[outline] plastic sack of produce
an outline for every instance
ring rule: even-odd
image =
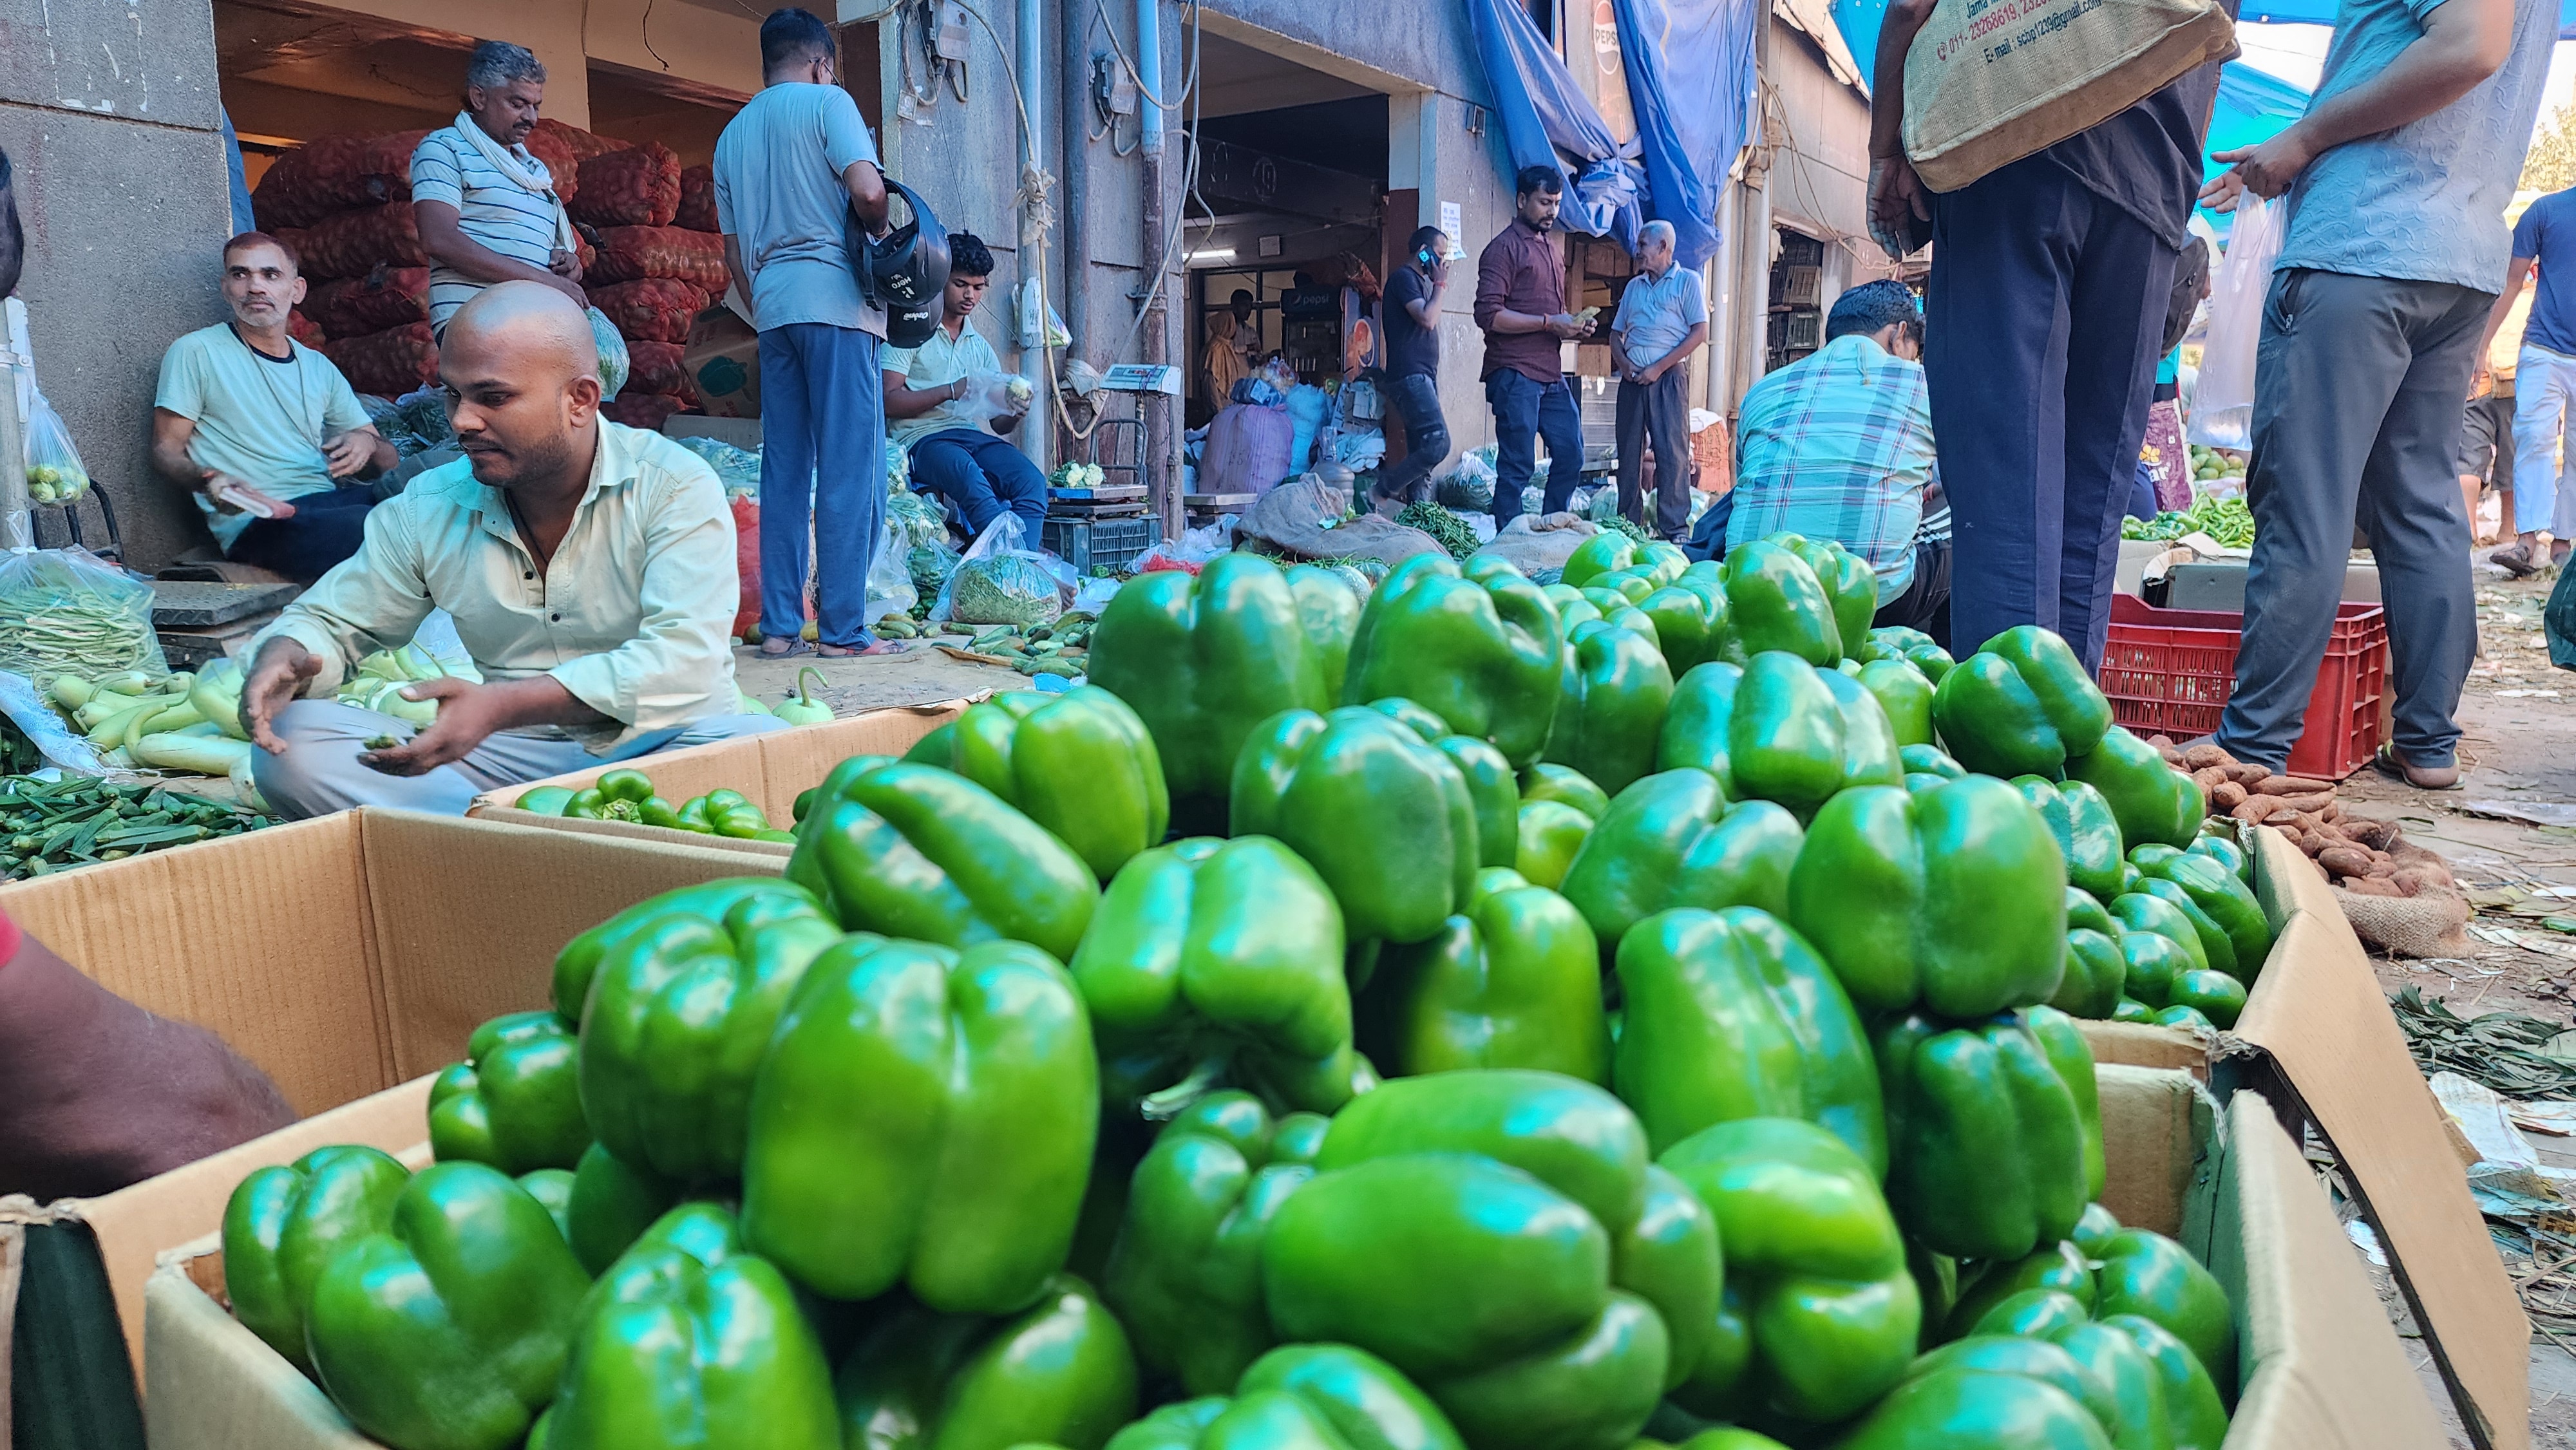
[[[1209,425],[1207,443],[1199,471],[1200,488],[1203,492],[1265,494],[1290,476],[1296,425],[1283,407],[1240,402],[1221,410]]]
[[[759,490],[761,459],[757,451],[743,449],[711,437],[691,436],[673,440],[706,461],[714,470],[729,496],[748,496],[756,498]]]
[[[1314,445],[1331,411],[1331,398],[1319,387],[1301,384],[1289,391],[1286,402],[1287,413],[1293,427],[1289,458],[1289,473],[1303,472],[1312,466]]]
[[[676,226],[634,226],[602,227],[599,237],[596,270],[585,269],[585,280],[601,285],[650,277],[665,277],[686,281],[720,295],[730,283],[720,236],[710,231],[695,231]]]
[[[428,319],[428,268],[378,266],[363,277],[331,280],[314,285],[305,306],[327,337],[357,336]]]
[[[438,382],[438,352],[430,324],[422,321],[356,337],[332,339],[320,349],[344,375],[355,391],[398,397]]]
[[[598,370],[604,400],[614,400],[624,388],[632,369],[632,360],[625,338],[607,315],[595,306],[585,309],[598,352]]]
[[[65,425],[41,392],[35,392],[24,426],[24,473],[29,499],[37,504],[69,504],[89,491],[90,479]]]
[[[429,260],[419,238],[412,204],[406,200],[325,217],[305,233],[299,253],[302,274],[311,279],[365,277],[378,266],[425,267]]]
[[[684,168],[680,173],[680,199],[673,225],[693,231],[712,234],[720,231],[714,200],[712,165],[701,164]]]
[[[680,345],[656,341],[630,341],[627,346],[631,362],[629,385],[640,393],[662,393],[691,398],[697,395],[684,363],[684,350]]]
[[[739,590],[737,613],[732,622],[732,634],[745,638],[758,624],[761,611],[761,585],[759,535],[759,509],[756,493],[735,495],[728,501],[735,528]]]
[[[680,169],[676,153],[657,141],[599,154],[581,161],[576,198],[567,204],[573,220],[597,227],[669,226],[677,216],[681,193]]]
[[[1061,613],[1078,581],[1069,567],[1053,555],[1024,548],[1024,527],[1016,515],[1006,513],[995,520],[973,544],[941,590],[931,612],[931,620],[975,624],[1037,625],[1051,621]]]
[[[886,509],[888,519],[896,524],[907,548],[929,545],[945,546],[948,530],[947,518],[939,503],[913,491],[907,486],[890,483]]]
[[[154,593],[149,585],[81,548],[18,551],[0,557],[0,669],[24,675],[41,690],[66,673],[89,681],[135,669],[156,677],[169,673],[152,619]]]
[[[905,532],[890,514],[882,526],[877,547],[872,557],[867,578],[865,617],[871,622],[890,614],[908,614],[920,598],[909,569],[909,550],[905,542]]]
[[[710,304],[709,293],[695,285],[667,278],[649,278],[587,289],[590,302],[628,338],[686,344],[693,319]]]

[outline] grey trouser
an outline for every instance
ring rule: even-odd
[[[1617,503],[1622,514],[1667,541],[1685,537],[1689,529],[1689,495],[1693,483],[1684,369],[1676,366],[1648,385],[1622,381],[1617,390],[1615,418]],[[1652,518],[1646,516],[1640,494],[1645,451],[1652,446],[1657,474],[1657,502]]]
[[[2242,760],[2280,770],[2303,731],[2305,710],[2334,624],[2356,521],[2368,540],[2378,567],[2391,651],[2396,752],[2410,764],[2451,765],[2460,732],[2453,715],[2477,646],[2469,530],[2455,469],[2474,352],[2495,294],[2456,285],[2293,269],[2277,273],[2266,302],[2260,337],[2247,495],[2257,526],[2234,689],[2218,733],[2219,744]]]
[[[474,798],[485,791],[674,748],[787,728],[773,716],[748,714],[712,716],[677,730],[650,733],[606,755],[594,755],[578,742],[496,733],[459,761],[411,778],[388,775],[358,763],[367,739],[381,734],[408,740],[418,728],[394,716],[325,700],[297,700],[282,708],[272,726],[288,747],[283,756],[254,751],[254,780],[273,811],[289,819],[304,819],[369,804],[462,816]]]

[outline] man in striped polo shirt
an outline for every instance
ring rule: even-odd
[[[523,145],[539,117],[547,71],[526,47],[486,39],[474,47],[466,75],[466,105],[450,126],[429,133],[414,151],[410,167],[413,206],[419,235],[432,264],[429,295],[431,325],[442,334],[449,318],[487,285],[519,279],[548,285],[586,308],[572,231],[547,167]]]

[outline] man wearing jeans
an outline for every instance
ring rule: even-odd
[[[950,234],[951,267],[944,291],[942,325],[918,348],[886,348],[882,360],[887,415],[897,421],[891,442],[909,449],[913,484],[956,507],[970,536],[977,538],[1004,513],[1016,514],[1023,523],[1023,548],[1039,548],[1049,497],[1044,474],[1002,434],[1017,433],[1034,399],[971,395],[979,380],[988,391],[1006,373],[995,351],[970,321],[989,286],[995,263],[987,244],[970,232]]]
[[[2454,470],[2476,348],[2513,251],[2501,214],[2511,200],[2549,67],[2557,12],[2542,0],[2345,0],[2321,82],[2304,117],[2268,143],[2213,158],[2235,164],[2206,187],[2203,199],[2230,209],[2242,193],[2289,197],[2288,225],[2261,323],[2247,493],[2257,526],[2235,682],[2216,740],[2239,759],[2280,770],[2302,732],[2304,711],[2336,618],[2356,517],[2381,571],[2396,696],[2394,740],[2378,764],[2423,789],[2457,783],[2455,707],[2477,644],[2467,522]]]
[[[1499,528],[1523,512],[1522,494],[1535,468],[1535,437],[1545,437],[1551,456],[1542,512],[1564,511],[1581,474],[1583,449],[1578,407],[1563,374],[1561,344],[1587,336],[1593,326],[1565,310],[1565,265],[1551,236],[1562,200],[1562,178],[1552,169],[1535,166],[1522,169],[1516,179],[1516,218],[1487,245],[1480,257],[1473,315],[1485,334],[1483,377],[1497,432],[1497,466],[1492,515]]]
[[[2478,358],[2485,358],[2538,263],[2539,281],[2510,383],[2511,438],[2496,447],[2506,476],[2498,482],[2512,491],[2515,516],[2507,522],[2519,541],[2489,558],[2518,575],[2537,571],[2543,561],[2538,552],[2543,530],[2552,536],[2550,561],[2564,563],[2576,533],[2576,495],[2564,473],[2565,464],[2576,464],[2576,451],[2561,464],[2559,453],[2569,431],[2576,431],[2576,409],[2569,404],[2576,391],[2576,187],[2539,197],[2515,225],[2505,289],[2490,313]]]
[[[1386,396],[1404,423],[1405,457],[1384,471],[1371,490],[1371,502],[1381,512],[1393,512],[1422,497],[1422,484],[1449,453],[1450,437],[1439,402],[1437,385],[1439,312],[1449,277],[1449,239],[1436,228],[1425,226],[1412,235],[1407,260],[1388,280],[1382,304]]]
[[[1697,271],[1675,265],[1675,231],[1668,221],[1648,221],[1640,233],[1641,270],[1627,283],[1613,324],[1612,359],[1621,380],[1616,399],[1617,497],[1621,514],[1644,526],[1641,480],[1646,448],[1652,446],[1657,472],[1657,504],[1652,526],[1657,537],[1679,540],[1688,530],[1692,463],[1685,389],[1687,359],[1708,341],[1708,323],[1703,282]]]
[[[885,504],[884,419],[878,351],[886,330],[884,313],[863,299],[846,239],[852,213],[875,235],[887,230],[887,194],[872,143],[848,92],[834,84],[835,38],[818,16],[792,7],[771,13],[760,29],[765,88],[723,129],[713,159],[715,199],[729,266],[750,302],[759,336],[764,431],[760,526],[762,652],[771,656],[803,651],[809,520],[816,552],[819,652],[829,657],[893,651],[871,635],[865,615],[866,582]]]

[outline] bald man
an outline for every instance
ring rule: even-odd
[[[461,814],[479,792],[685,745],[781,727],[773,717],[743,713],[726,632],[739,601],[734,531],[718,480],[702,459],[660,436],[602,419],[594,342],[582,311],[541,283],[508,281],[481,292],[449,321],[440,366],[462,459],[420,474],[404,493],[370,511],[359,552],[324,576],[256,640],[241,711],[257,745],[256,782],[275,810],[297,819],[368,804]],[[440,679],[409,687],[409,698],[439,702],[436,723],[420,729],[392,715],[334,703],[330,695],[364,654],[407,642],[428,612],[447,609],[482,680]]]

